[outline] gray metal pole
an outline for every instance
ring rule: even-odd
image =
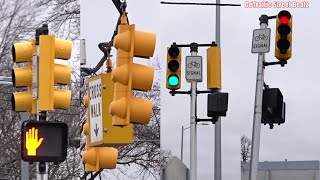
[[[250,171],[249,180],[257,180],[258,178],[258,168],[259,156],[260,136],[261,130],[262,108],[263,87],[264,81],[264,70],[263,63],[265,60],[265,53],[259,53],[258,56],[257,74],[256,87],[255,101],[254,112],[253,126],[252,139],[251,155],[250,166]],[[268,24],[268,16],[264,15],[263,14],[260,18],[260,29],[264,29],[267,28]]]
[[[214,161],[214,180],[220,180],[222,179],[221,170],[221,117],[219,117],[217,122],[215,124],[215,140]],[[221,36],[220,29],[220,5],[216,6],[216,43],[219,48],[221,44],[220,41],[220,34]],[[220,0],[216,0],[216,4],[220,4]]]
[[[41,162],[37,163],[37,180],[48,180],[47,166],[46,162],[42,163],[44,164],[43,166],[45,167],[41,167],[40,163]],[[37,85],[37,89],[36,106],[36,118],[38,122],[40,120],[39,115],[38,105],[39,105],[38,101],[39,91],[39,73],[37,72],[37,79],[36,81]],[[37,66],[38,68],[39,66],[39,60],[40,48],[38,43],[36,47],[37,59]],[[39,70],[37,67],[37,71],[39,71]]]
[[[196,104],[197,96],[196,92],[197,88],[197,82],[193,81],[191,83],[191,97],[190,116],[190,180],[197,180],[197,140],[196,113]],[[191,51],[191,56],[197,56],[197,52],[195,51]]]
[[[182,126],[182,130],[181,143],[181,160],[183,163],[183,142],[184,130],[184,126]]]
[[[26,161],[21,160],[21,179],[24,180],[29,180],[29,162],[24,162]],[[20,112],[21,119],[21,123],[23,123],[23,122],[28,120],[28,113],[24,112],[22,112],[21,114]]]

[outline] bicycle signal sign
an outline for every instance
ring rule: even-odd
[[[186,56],[186,77],[185,75],[187,82],[195,81],[198,82],[202,82],[202,56]]]
[[[267,29],[256,29],[253,31],[252,46],[251,52],[254,53],[268,53],[270,50],[270,41],[271,29],[269,28],[265,28]]]

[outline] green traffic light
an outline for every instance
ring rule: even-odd
[[[171,74],[168,78],[168,83],[170,86],[174,86],[173,87],[178,85],[179,83],[179,77],[175,74]]]

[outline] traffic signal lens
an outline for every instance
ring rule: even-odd
[[[286,16],[282,16],[281,18],[280,16],[280,22],[283,24],[288,24],[290,18]]]
[[[178,57],[178,56],[180,52],[178,47],[176,46],[171,46],[168,51],[170,57],[174,58]]]
[[[286,39],[281,39],[277,42],[277,46],[279,49],[281,54],[285,54],[287,50],[290,46],[290,42]]]
[[[287,25],[280,25],[277,30],[279,31],[277,32],[281,35],[288,35],[289,34],[291,30],[289,26]]]
[[[169,67],[170,71],[175,72],[179,69],[179,62],[176,60],[171,60],[168,64],[168,69]]]
[[[179,77],[175,74],[171,74],[168,78],[168,83],[170,86],[174,86],[173,87],[178,85],[179,83]]]

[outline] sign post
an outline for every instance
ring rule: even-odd
[[[264,79],[264,71],[265,53],[270,51],[263,45],[262,46],[255,48],[255,52],[254,50],[254,46],[253,45],[252,52],[253,53],[257,53],[258,51],[257,75],[256,84],[255,103],[254,110],[253,125],[251,155],[249,180],[257,180],[258,176],[258,164],[259,158],[260,136],[261,130],[262,108],[263,89]],[[254,31],[253,42],[259,39],[260,40],[256,42],[261,42],[261,38],[264,38],[264,42],[270,41],[270,34],[270,30],[267,30],[268,19],[269,19],[267,15],[262,15],[260,18],[260,27],[261,31],[257,31],[257,30]],[[269,31],[269,36],[265,35],[267,34],[261,32],[266,32]]]

